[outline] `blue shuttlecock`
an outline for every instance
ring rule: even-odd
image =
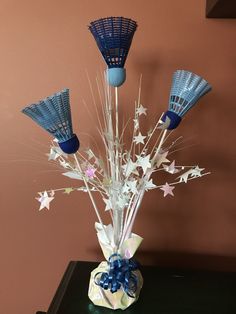
[[[108,67],[107,71],[107,75],[108,81],[111,86],[118,87],[122,85],[125,81],[126,77],[126,72],[124,67],[127,56],[130,48],[134,33],[137,27],[137,23],[129,18],[119,17],[107,17],[91,22],[89,28],[95,39],[99,49],[101,52]]]
[[[60,147],[65,153],[70,154],[75,153],[79,148],[80,144],[77,136],[73,133],[72,124],[70,105],[69,96],[69,89],[64,89],[64,90],[46,98],[42,100],[35,104],[26,107],[21,111],[31,118],[39,125],[48,132],[56,138]]]
[[[211,90],[210,84],[205,80],[199,76],[191,72],[183,70],[178,70],[174,73],[173,77],[169,100],[169,106],[168,111],[166,111],[162,118],[162,121],[165,122],[168,116],[170,123],[167,129],[171,130],[177,127],[181,121],[183,116],[192,108],[201,97]]]

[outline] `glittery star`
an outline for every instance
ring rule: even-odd
[[[49,162],[51,160],[56,160],[60,155],[55,149],[54,147],[51,147],[50,152],[51,153],[47,154]]]
[[[118,201],[117,203],[120,209],[123,209],[126,205],[127,207],[128,200],[129,202],[129,197],[124,195],[118,197]]]
[[[136,173],[137,163],[132,161],[133,160],[129,159],[128,163],[124,165],[122,165],[122,167],[124,170],[124,175],[128,177],[130,177],[128,176],[132,173]]]
[[[166,195],[170,195],[174,196],[173,192],[172,192],[175,187],[173,186],[171,186],[167,183],[160,188],[163,192],[164,190],[164,197],[168,196]]]
[[[199,166],[197,166],[193,169],[192,170],[191,177],[197,178],[195,177],[201,177],[202,176],[201,172],[206,169],[204,168],[199,168]]]
[[[128,181],[127,184],[129,187],[132,193],[135,193],[133,194],[137,193],[137,187],[136,189],[137,184],[137,180],[131,180],[133,181]]]
[[[147,108],[144,108],[141,104],[136,110],[136,112],[140,117],[142,114],[147,115],[146,110],[147,112]]]
[[[134,136],[134,142],[137,144],[141,143],[144,144],[144,140],[146,137],[147,136],[143,136],[140,131],[139,134],[136,136]]]
[[[175,159],[169,166],[165,165],[163,165],[163,167],[165,170],[166,171],[169,173],[174,174],[178,172],[179,172],[179,170],[175,168]]]
[[[122,189],[122,193],[126,193],[125,194],[129,193],[130,189],[130,187],[126,184],[125,184]]]
[[[70,188],[65,188],[64,191],[65,194],[69,194],[74,191],[74,189],[69,187]]]
[[[145,185],[145,191],[147,191],[151,189],[153,189],[157,187],[154,183],[153,185],[153,179],[148,180],[150,181],[146,181],[144,187]]]
[[[110,199],[107,199],[103,198],[103,200],[105,203],[106,204],[105,211],[111,210],[112,208],[112,204]]]
[[[179,181],[179,182],[183,182],[187,183],[187,182],[189,178],[189,176],[194,177],[192,178],[200,177],[202,176],[201,171],[205,170],[203,169],[205,168],[199,168],[197,165],[196,167],[185,172],[177,178],[181,179]]]
[[[150,168],[151,168],[150,158],[150,154],[144,157],[138,156],[136,157],[138,158],[137,161],[138,165],[141,167],[142,167],[144,173],[146,173],[147,169]]]
[[[95,175],[96,169],[95,169],[91,167],[88,168],[88,170],[87,168],[85,172],[87,176],[91,179],[93,179]]]
[[[49,196],[46,190],[44,193],[39,192],[40,197],[36,198],[36,201],[37,199],[40,203],[40,207],[39,210],[40,212],[43,208],[47,208],[49,211],[50,203],[54,198],[53,196]]]
[[[160,165],[163,163],[167,163],[170,162],[166,157],[168,154],[168,152],[166,152],[162,154],[158,154],[156,159],[155,164],[157,168],[161,166]]]

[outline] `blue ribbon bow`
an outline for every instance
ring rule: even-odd
[[[113,294],[122,287],[129,297],[135,297],[134,295],[137,289],[137,285],[138,281],[137,276],[132,272],[138,269],[138,263],[132,259],[122,259],[120,254],[114,253],[116,254],[111,255],[108,262],[109,267],[108,272],[98,272],[95,276],[95,283],[104,289],[109,289]]]

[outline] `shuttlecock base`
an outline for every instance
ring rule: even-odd
[[[171,111],[169,111],[169,110],[165,112],[161,119],[164,123],[166,121],[166,117],[168,117],[170,121],[170,122],[167,128],[168,130],[172,130],[178,127],[178,126],[182,120],[182,118],[175,113]]]
[[[69,154],[73,154],[77,152],[79,148],[80,144],[79,140],[76,134],[72,134],[74,135],[68,140],[63,142],[59,142],[58,144],[64,153]]]
[[[126,72],[125,68],[108,68],[107,71],[107,78],[109,85],[113,86],[114,87],[119,87],[125,82],[126,78]]]

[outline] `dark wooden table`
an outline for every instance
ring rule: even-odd
[[[144,285],[139,298],[138,302],[133,305],[125,311],[119,310],[114,311],[109,309],[95,306],[91,303],[87,295],[88,285],[91,271],[97,266],[97,263],[89,262],[75,262],[70,262],[47,312],[37,312],[37,314],[117,314],[125,313],[128,314],[228,314],[236,314],[236,273],[215,272],[186,270],[178,270],[166,268],[161,268],[149,266],[145,266],[141,269],[144,279]]]

